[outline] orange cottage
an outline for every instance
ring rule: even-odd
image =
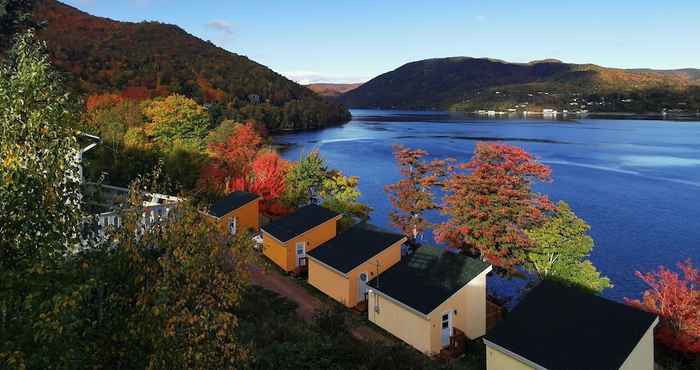
[[[233,192],[223,198],[212,204],[204,214],[211,220],[218,225],[222,233],[234,235],[240,232],[250,231],[257,234],[259,227],[259,202],[261,198],[256,194],[245,192]]]
[[[262,227],[263,247],[263,254],[285,271],[289,272],[306,265],[307,253],[336,236],[337,221],[343,216],[328,209],[315,205],[308,205],[300,208],[295,212]]]
[[[401,246],[407,239],[402,235],[384,232],[367,225],[358,225],[330,240],[309,253],[308,276],[308,282],[319,290],[348,307],[353,307],[362,302],[366,301],[369,288],[367,283],[401,260]]]

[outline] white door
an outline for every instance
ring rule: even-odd
[[[368,274],[365,272],[363,272],[359,274],[358,283],[358,302],[362,302],[362,301],[366,300],[366,298],[368,290]]]
[[[442,343],[443,347],[448,346],[450,342],[450,338],[452,334],[452,312],[447,312],[442,315],[441,323]]]
[[[306,258],[305,247],[305,242],[297,242],[296,244],[296,248],[297,266],[304,266],[306,262],[305,256]]]
[[[232,218],[229,222],[229,229],[230,235],[235,235],[237,231],[237,220],[236,218]]]

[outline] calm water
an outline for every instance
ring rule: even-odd
[[[554,200],[564,200],[592,226],[591,234],[597,243],[591,258],[595,265],[614,282],[615,287],[606,291],[605,296],[619,300],[625,297],[637,297],[644,287],[634,275],[635,270],[650,271],[660,265],[675,266],[677,261],[690,257],[700,265],[700,122],[597,120],[556,121],[536,120],[482,120],[440,113],[356,110],[353,121],[341,127],[279,136],[276,141],[293,145],[282,153],[287,159],[298,159],[300,154],[318,148],[332,167],[340,169],[347,175],[360,176],[362,200],[374,208],[370,222],[389,228],[388,216],[390,205],[383,189],[386,184],[397,181],[399,174],[393,160],[391,146],[396,144],[425,149],[435,158],[452,157],[464,162],[470,158],[476,142],[483,140],[501,140],[519,146],[536,155],[552,168],[554,182],[536,186],[537,190],[547,194]],[[498,294],[508,295],[516,290],[517,283],[492,279],[489,284]],[[436,214],[432,217],[437,222],[440,216]]]

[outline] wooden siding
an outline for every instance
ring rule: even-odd
[[[535,370],[535,368],[524,363],[507,354],[504,353],[487,345],[486,346],[486,365],[487,370]]]
[[[444,313],[452,311],[452,325],[463,332],[471,339],[475,339],[484,335],[486,330],[486,276],[490,268],[480,274],[452,296],[446,300],[428,315],[423,315],[376,292],[370,295],[370,300],[368,308],[368,319],[420,351],[430,355],[439,353],[442,348],[441,320]],[[375,313],[375,306],[378,302],[380,313]]]
[[[654,370],[654,330],[656,323],[648,329],[648,330],[636,346],[632,352],[620,368],[622,370]]]
[[[368,273],[369,281],[400,261],[401,255],[401,245],[407,240],[404,238],[369,259],[346,274],[343,274],[322,263],[318,262],[313,259],[309,259],[308,283],[315,287],[330,297],[343,304],[347,307],[353,307],[363,300],[359,296],[359,275],[363,272]]]
[[[368,312],[368,319],[374,323],[403,341],[420,351],[427,354],[431,354],[431,340],[430,336],[431,332],[431,324],[426,317],[419,314],[390,299],[375,291],[369,293]]]
[[[336,224],[339,216],[323,223],[283,243],[273,237],[267,233],[263,231],[263,254],[275,263],[286,272],[293,271],[296,267],[296,242],[306,242],[306,252],[308,252],[336,236]]]
[[[348,279],[344,276],[320,263],[315,260],[310,258],[309,260],[308,273],[308,280],[309,284],[320,290],[325,294],[348,307],[350,307],[348,300],[349,288]]]

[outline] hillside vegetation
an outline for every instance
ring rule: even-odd
[[[227,118],[239,121],[253,119],[264,124],[270,130],[285,130],[315,128],[350,120],[349,112],[339,104],[324,99],[306,88],[243,56],[235,54],[192,36],[177,26],[155,22],[127,23],[93,16],[54,0],[39,0],[34,13],[35,20],[47,20],[47,26],[39,35],[47,42],[53,64],[72,75],[74,88],[85,94],[116,92],[129,99],[140,100],[177,93],[190,97],[203,104],[220,120]]]
[[[342,94],[353,90],[357,88],[363,84],[361,83],[349,83],[345,84],[339,83],[316,83],[312,84],[304,85],[308,88],[320,95],[328,97],[336,97]]]
[[[693,111],[700,109],[700,70],[689,69],[669,71],[612,69],[590,64],[570,64],[552,59],[527,63],[510,63],[498,60],[461,57],[432,59],[409,63],[393,71],[384,74],[341,96],[340,101],[353,108],[448,109],[458,110],[503,109],[529,110],[546,108],[614,112],[657,112],[663,109],[675,109]]]

